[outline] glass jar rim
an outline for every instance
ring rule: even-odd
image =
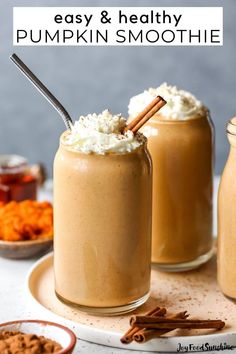
[[[4,155],[0,155],[0,173],[3,174],[11,174],[18,173],[20,169],[21,170],[27,166],[28,162],[26,158],[22,156],[13,154],[2,154]]]
[[[227,134],[233,135],[231,136],[236,136],[236,117],[234,117],[228,121],[227,126],[227,130],[226,128]]]

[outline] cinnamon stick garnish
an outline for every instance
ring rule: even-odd
[[[124,132],[128,131],[126,130],[130,130],[134,133],[136,133],[147,121],[163,107],[166,103],[166,102],[161,96],[157,96],[143,111],[139,113],[137,117],[133,120],[124,128]]]
[[[187,317],[189,316],[186,311],[180,312],[176,314],[169,316],[165,316],[167,311],[165,308],[161,308],[157,307],[145,315],[140,316],[138,315],[131,317],[130,322],[131,327],[121,339],[122,343],[128,344],[134,340],[139,343],[143,343],[151,339],[159,337],[163,335],[168,332],[172,331],[176,329],[213,329],[220,330],[225,326],[225,322],[217,319],[215,320],[189,319]]]
[[[146,315],[142,316],[132,316],[130,320],[130,324],[132,325],[137,324],[143,324],[162,323],[180,323],[184,322],[189,323],[202,323],[200,322],[211,323],[218,322],[221,320],[210,320],[192,319],[184,320],[184,321],[181,319],[173,319],[166,317],[154,317]]]
[[[210,328],[215,329],[221,329],[223,328],[225,324],[223,321],[219,320],[204,320],[174,319],[162,317],[156,317],[154,318],[150,316],[132,316],[131,321],[130,321],[132,326],[136,326],[140,328],[146,328],[167,329],[165,330],[172,329],[180,328],[191,329],[206,329]]]
[[[135,326],[131,326],[131,328],[125,333],[121,339],[121,342],[124,344],[128,344],[132,342],[133,341],[133,337],[139,330],[140,332],[140,328]],[[157,307],[147,313],[146,316],[164,316],[166,313],[166,309],[164,308]]]
[[[139,328],[150,328],[170,330],[179,329],[217,329],[219,330],[223,328],[225,324],[224,322],[220,321],[208,323],[203,321],[198,323],[194,322],[190,323],[183,322],[179,323],[174,322],[164,323],[141,324],[138,325]]]
[[[148,329],[144,328],[146,329],[141,329],[133,335],[133,339],[138,343],[144,343],[150,340],[161,336],[167,333],[172,330],[159,329],[161,330],[153,329]],[[185,319],[189,316],[187,313],[187,311],[183,311],[169,317],[171,319]]]
[[[210,320],[190,319],[186,318],[189,316],[186,311],[180,312],[176,314],[169,316],[165,316],[166,312],[167,312],[165,308],[160,308],[158,307],[143,316],[131,316],[130,323],[131,327],[125,334],[121,339],[121,342],[126,344],[131,343],[133,339],[138,343],[143,343],[151,339],[159,337],[166,333],[180,328],[185,329],[215,329],[220,330],[225,326],[225,322],[218,320]]]

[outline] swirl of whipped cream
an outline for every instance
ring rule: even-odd
[[[179,90],[176,86],[166,85],[168,84],[164,83],[157,88],[150,88],[142,93],[135,96],[131,98],[129,103],[128,110],[130,118],[135,117],[141,111],[158,95],[162,96],[168,103],[162,108],[158,114],[164,119],[183,120],[191,119],[194,115],[200,115],[204,114],[206,109],[202,103],[198,100],[197,100],[195,96],[188,92],[183,90]]]
[[[145,140],[144,136],[140,132],[134,135],[132,131],[128,131],[123,134],[121,133],[126,124],[126,119],[120,115],[112,115],[108,110],[104,110],[101,114],[90,114],[86,116],[81,116],[74,124],[71,131],[64,135],[62,142],[71,150],[88,154],[91,153],[99,154],[114,153],[118,153],[120,154],[130,152],[134,150],[143,144]]]

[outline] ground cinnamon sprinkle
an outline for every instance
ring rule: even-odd
[[[53,212],[52,205],[48,202],[41,202],[26,200],[27,201],[19,202],[13,201],[6,204],[0,204],[0,240],[9,241],[13,241],[34,240],[38,239],[51,238],[53,234]]]
[[[39,336],[32,334],[26,334],[19,332],[15,331],[2,331],[0,334],[0,353],[3,354],[42,354],[57,353],[62,349],[61,345],[52,340],[48,339],[43,336]]]

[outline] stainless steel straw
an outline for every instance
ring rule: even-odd
[[[19,69],[39,91],[49,102],[57,111],[59,113],[63,120],[67,128],[68,129],[72,129],[70,128],[74,125],[72,119],[66,110],[53,94],[48,90],[45,86],[33,73],[22,61],[15,53],[10,56],[10,58],[13,62]]]

